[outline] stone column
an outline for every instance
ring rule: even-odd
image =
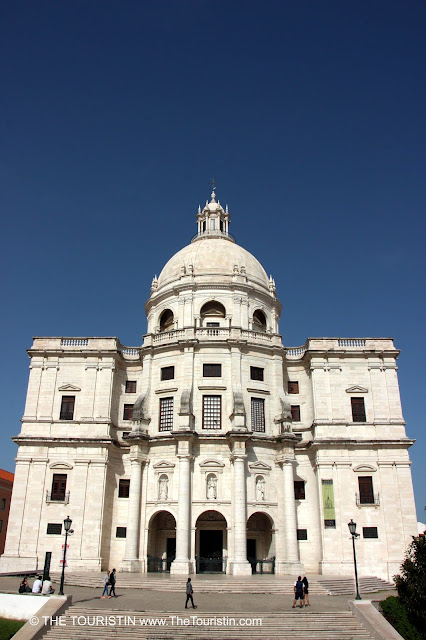
[[[282,462],[284,492],[283,493],[283,503],[285,518],[285,536],[286,558],[286,563],[299,563],[299,558],[297,536],[297,529],[296,508],[294,494],[294,484],[293,461],[289,459]]]
[[[120,567],[121,571],[137,572],[141,570],[141,562],[139,558],[140,522],[142,491],[142,474],[143,466],[147,459],[147,448],[146,436],[138,435],[134,435],[130,453],[131,471],[127,521],[126,540],[125,554]],[[137,442],[142,440],[142,443],[137,444]]]
[[[126,538],[125,556],[122,563],[121,570],[134,571],[139,571],[140,567],[138,548],[140,533],[140,516],[142,466],[144,462],[137,458],[131,459],[131,471],[130,488],[128,510]]]
[[[246,457],[245,448],[245,442],[247,438],[232,438],[233,449],[231,459],[234,467],[233,482],[233,555],[230,570],[231,575],[251,575],[252,572],[251,567],[247,559],[247,537],[246,533],[247,521],[246,475],[245,470],[245,461]]]
[[[190,541],[191,525],[190,521],[191,511],[191,438],[190,437],[178,441],[178,452],[177,457],[179,461],[179,494],[176,533],[176,557],[171,566],[170,572],[177,575],[190,574],[193,569],[190,559]]]

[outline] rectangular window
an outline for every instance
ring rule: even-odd
[[[291,405],[291,413],[293,422],[300,422],[301,418],[300,417],[300,405]]]
[[[74,414],[75,400],[75,396],[62,396],[61,406],[60,413],[60,420],[73,420]]]
[[[265,432],[265,420],[264,403],[264,399],[256,398],[251,398],[251,426],[253,431],[258,432]]]
[[[174,379],[174,366],[168,366],[166,367],[162,367],[161,370],[161,379],[162,381]]]
[[[372,478],[371,476],[358,476],[359,494],[359,500],[360,504],[374,504],[374,496]]]
[[[212,430],[221,428],[221,396],[203,396],[203,423],[202,428]]]
[[[0,533],[2,530],[3,525],[3,521],[1,518],[0,520]]]
[[[52,501],[64,501],[65,499],[67,479],[67,474],[54,474],[52,479],[51,498]]]
[[[159,427],[159,431],[171,431],[173,428],[173,397],[168,397],[164,398],[160,398],[160,406]]]
[[[336,528],[336,521],[333,519],[324,520],[324,527],[327,528]]]
[[[297,540],[307,540],[308,538],[307,533],[307,529],[297,529]]]
[[[134,381],[126,380],[126,384],[125,391],[127,393],[136,393],[136,385],[137,385],[136,381]]]
[[[127,431],[123,431],[122,433],[122,437],[124,438],[130,435],[131,432]]]
[[[214,328],[220,327],[220,323],[218,322],[207,322],[206,325],[207,327]]]
[[[221,377],[221,364],[203,364],[203,377]]]
[[[116,527],[116,538],[126,538],[127,532],[127,527]]]
[[[288,394],[299,394],[299,383],[296,381],[288,381],[287,388],[288,386]]]
[[[123,498],[129,498],[130,484],[130,479],[120,479],[119,482],[118,497]]]
[[[1,510],[5,510],[6,506],[6,498],[2,498],[1,502],[1,506],[0,508]]]
[[[378,538],[378,531],[377,527],[363,527],[363,538]]]
[[[131,404],[124,404],[123,415],[123,420],[130,420],[132,419],[133,407],[135,405]]]
[[[47,526],[47,534],[50,535],[61,535],[62,531],[62,523],[48,523]]]
[[[360,397],[351,397],[352,418],[353,422],[366,422],[366,416],[364,398]]]
[[[304,500],[305,498],[305,482],[303,481],[294,481],[294,491],[295,499],[298,500]]]
[[[251,366],[250,369],[250,376],[251,380],[264,381],[264,369],[262,368]]]

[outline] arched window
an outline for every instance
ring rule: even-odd
[[[253,315],[253,330],[255,331],[262,332],[266,332],[267,325],[266,322],[266,318],[263,312],[259,310],[256,310]]]
[[[226,314],[226,310],[224,306],[219,302],[214,300],[204,304],[200,311],[201,318],[225,318]]]
[[[163,332],[173,330],[174,326],[174,317],[173,312],[169,309],[165,309],[167,310],[164,310],[160,317],[160,332]]]

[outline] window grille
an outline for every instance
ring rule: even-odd
[[[203,429],[208,429],[212,430],[221,428],[221,396],[203,396]]]
[[[265,432],[265,422],[264,403],[264,399],[256,398],[251,398],[251,426],[253,431],[258,432]]]
[[[159,427],[159,431],[171,431],[173,428],[173,397],[168,397],[164,398],[160,398],[160,410]]]
[[[48,523],[47,526],[47,534],[50,535],[60,535],[62,532],[62,523]]]
[[[378,531],[377,527],[363,527],[363,538],[378,538]]]

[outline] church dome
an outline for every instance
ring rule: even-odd
[[[216,281],[219,277],[222,282],[231,281],[233,277],[244,276],[248,281],[269,291],[269,279],[264,269],[258,260],[249,252],[229,239],[218,234],[212,237],[201,236],[195,238],[193,242],[176,253],[165,265],[158,279],[158,289],[168,285],[185,276],[193,276],[196,280],[200,277],[209,281]]]

